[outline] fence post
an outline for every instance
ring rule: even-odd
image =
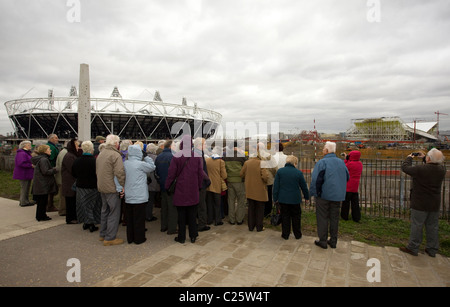
[[[400,173],[400,207],[403,211],[404,207],[404,188],[405,182],[403,173]]]

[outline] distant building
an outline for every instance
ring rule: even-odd
[[[425,122],[405,123],[398,117],[381,117],[379,118],[372,118],[356,119],[352,120],[352,125],[345,135],[348,140],[363,141],[394,142],[436,142],[437,140],[436,134],[437,128],[437,122]]]

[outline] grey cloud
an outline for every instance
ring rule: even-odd
[[[19,97],[32,87],[43,97],[51,87],[57,95],[67,95],[71,85],[78,83],[79,63],[90,64],[92,96],[108,96],[116,85],[125,98],[135,98],[145,90],[152,92],[158,89],[165,100],[179,104],[183,96],[202,107],[213,109],[224,114],[224,121],[279,121],[286,128],[312,129],[314,117],[319,129],[336,132],[348,130],[352,118],[398,115],[409,119],[420,116],[433,120],[437,110],[449,114],[450,45],[448,38],[450,8],[446,1],[381,1],[381,23],[369,23],[365,17],[368,9],[366,0],[336,1],[325,0],[315,1],[216,0],[120,1],[82,1],[81,23],[67,23],[65,1],[57,2],[39,0],[29,1],[18,0],[0,2],[0,25],[4,30],[1,35],[4,46],[0,51],[0,97],[2,102]],[[450,129],[450,117],[442,116],[441,128]],[[1,134],[12,130],[7,127],[0,127]],[[0,112],[3,122],[8,122],[4,112]]]

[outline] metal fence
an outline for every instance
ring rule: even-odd
[[[410,193],[412,182],[412,178],[401,171],[401,165],[404,160],[390,160],[362,159],[363,169],[359,189],[359,193],[361,212],[370,216],[379,216],[406,219],[410,217]],[[442,186],[441,198],[440,219],[450,220],[450,171],[448,171]],[[311,174],[315,164],[312,159],[302,158],[299,161],[299,168],[303,173],[309,187],[311,180]],[[307,206],[303,205],[305,210],[310,210],[314,209],[314,200]]]

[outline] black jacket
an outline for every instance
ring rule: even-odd
[[[402,166],[402,171],[409,175],[413,178],[411,192],[411,208],[417,210],[421,211],[434,212],[439,211],[441,200],[441,191],[442,183],[445,177],[446,171],[445,166],[443,165],[432,163],[423,164],[412,166],[413,157],[407,157]]]
[[[85,154],[75,160],[72,166],[72,175],[76,180],[76,186],[80,188],[93,189],[97,189],[96,161],[95,157],[91,155],[85,155]]]

